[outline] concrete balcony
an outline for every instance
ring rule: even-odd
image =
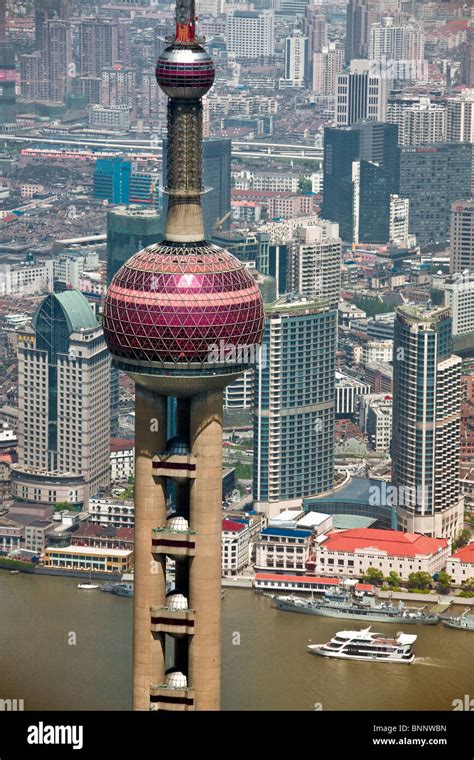
[[[195,611],[191,609],[176,609],[170,606],[150,607],[151,619],[151,631],[155,633],[166,633],[176,637],[177,636],[191,635],[194,633],[195,615]]]
[[[196,478],[196,458],[190,454],[171,454],[166,452],[162,454],[155,454],[152,461],[153,475],[161,477],[167,477],[182,480]]]
[[[180,672],[173,672],[166,675],[166,683],[150,686],[150,709],[156,711],[194,711],[194,690],[187,687],[187,677]]]
[[[176,516],[169,519],[165,527],[153,529],[151,539],[153,554],[164,554],[173,557],[190,557],[195,555],[196,533],[189,529],[189,525],[185,519],[179,516]]]

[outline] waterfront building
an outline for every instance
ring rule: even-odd
[[[45,567],[88,572],[97,572],[123,575],[132,571],[134,552],[129,549],[119,549],[74,545],[72,546],[48,546],[43,553],[42,560]]]
[[[19,382],[18,463],[12,466],[12,494],[17,499],[51,504],[66,501],[73,505],[87,504],[88,497],[110,483],[109,445],[109,374],[110,362],[102,331],[86,298],[77,289],[63,292],[49,295],[37,308],[31,325],[20,326],[17,337],[18,341]]]
[[[474,578],[474,542],[472,542],[458,550],[448,557],[446,565],[446,571],[451,577],[455,585],[461,586],[463,582]]]
[[[317,563],[315,572],[330,575],[351,576],[358,579],[371,568],[379,570],[386,576],[391,572],[395,572],[402,580],[406,581],[411,572],[427,572],[431,577],[445,568],[450,551],[449,542],[443,538],[431,538],[419,534],[390,530],[381,530],[368,528],[335,532],[327,536],[326,540],[318,543],[316,558]]]
[[[326,303],[282,297],[273,306],[268,306],[262,355],[264,360],[257,365],[255,375],[254,448],[253,476],[255,508],[271,516],[290,506],[301,507],[302,499],[328,490],[332,487],[333,477],[334,415],[335,411],[335,367],[337,308]]]
[[[250,558],[249,529],[248,521],[240,519],[227,518],[222,521],[222,576],[236,575],[248,566]]]
[[[301,574],[306,572],[306,565],[311,555],[313,543],[313,534],[311,529],[289,529],[274,527],[269,527],[262,530],[255,546],[256,551],[255,568],[257,572],[262,572],[275,570],[275,572]]]
[[[220,705],[222,472],[222,397],[224,387],[254,363],[263,330],[263,305],[258,286],[244,264],[222,249],[206,241],[200,200],[202,191],[202,97],[211,89],[215,74],[212,59],[197,41],[194,0],[177,2],[175,35],[157,60],[157,82],[168,98],[167,182],[168,203],[164,239],[136,254],[122,267],[110,284],[104,306],[104,333],[116,367],[128,373],[136,382],[135,429],[135,555],[133,705],[135,710],[218,710]],[[175,560],[175,592],[166,597],[166,558]],[[169,437],[167,419],[167,398],[176,396],[175,429]],[[175,513],[167,515],[167,494],[171,483],[175,494]]]
[[[399,490],[402,486],[407,492],[397,505],[399,527],[404,530],[440,537],[454,538],[463,527],[463,501],[460,495],[459,479],[461,389],[461,359],[452,353],[452,321],[449,309],[444,307],[428,309],[404,306],[398,309],[395,321],[394,346],[393,431],[392,454],[392,482]]]

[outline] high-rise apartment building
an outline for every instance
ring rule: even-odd
[[[42,60],[46,79],[49,84],[48,96],[51,101],[64,102],[65,94],[71,90],[73,77],[71,75],[73,61],[72,56],[72,33],[70,21],[53,20],[45,22],[43,34],[43,45]]]
[[[338,79],[336,109],[336,126],[348,126],[363,119],[380,122],[384,122],[386,120],[389,83],[384,73],[375,73],[370,70],[370,61],[362,60],[352,60],[349,70],[340,72]]]
[[[424,59],[424,36],[421,28],[413,25],[394,23],[393,17],[384,17],[381,22],[372,24],[369,30],[368,58],[373,59],[384,59],[394,61],[419,61]]]
[[[447,132],[447,110],[445,101],[437,102],[425,96],[403,96],[389,98],[387,108],[387,122],[398,125],[398,140],[400,145],[421,145],[445,141]]]
[[[108,486],[110,475],[109,446],[109,377],[110,359],[101,329],[86,298],[77,290],[70,290],[62,293],[49,295],[37,308],[31,325],[23,325],[18,334],[19,387],[19,434],[18,463],[12,473],[12,494],[20,500],[52,504],[66,502],[78,508],[101,488]]]
[[[392,440],[392,482],[396,486],[398,523],[401,529],[413,533],[423,533],[433,537],[454,538],[463,528],[463,502],[460,496],[459,477],[461,388],[461,359],[452,353],[452,326],[449,308],[424,309],[405,306],[398,309],[395,322],[394,345],[393,431]]]
[[[34,6],[35,38],[35,45],[37,49],[41,51],[45,45],[45,31],[46,33],[45,23],[49,20],[67,19],[69,12],[69,0],[35,0]]]
[[[312,301],[325,300],[333,306],[338,304],[340,292],[340,270],[342,259],[341,241],[339,235],[338,225],[330,222],[320,222],[320,223],[298,229],[294,239],[289,247],[289,289],[293,292],[298,292],[305,298]]]
[[[304,31],[305,35],[308,39],[307,52],[307,70],[310,78],[314,54],[322,51],[328,44],[328,26],[325,16],[321,15],[321,7],[317,5],[307,5],[305,9],[305,14]]]
[[[302,35],[302,33],[296,30],[291,36],[286,38],[285,45],[284,78],[295,87],[300,87],[304,86],[305,81],[308,38]]]
[[[459,96],[447,98],[447,130],[446,137],[449,142],[474,142],[474,90],[465,89]]]
[[[103,69],[101,75],[101,106],[108,107],[127,105],[133,112],[136,104],[136,73],[134,69],[126,69],[116,64],[115,67]]]
[[[474,200],[457,200],[452,203],[451,210],[450,240],[451,272],[461,273],[467,270],[474,273]]]
[[[301,506],[303,498],[329,491],[333,484],[334,423],[335,415],[335,366],[337,309],[307,300],[293,300],[287,295],[267,309],[262,356],[264,360],[257,367],[255,373],[254,440],[254,458],[253,491],[256,508],[273,517],[286,507]]]
[[[448,306],[451,310],[453,338],[474,332],[474,272],[464,270],[464,272],[447,275],[441,274],[433,276],[432,287],[429,293],[434,304]]]
[[[400,196],[409,199],[410,207],[410,233],[416,236],[418,244],[422,245],[446,241],[450,238],[450,222],[451,204],[457,199],[470,197],[471,187],[472,145],[465,143],[438,143],[420,147],[406,146],[400,147]]]
[[[312,88],[314,93],[319,95],[336,96],[337,90],[338,76],[343,68],[344,60],[344,52],[342,48],[338,47],[336,43],[331,43],[327,46],[324,46],[320,52],[313,53],[312,70]]]
[[[111,66],[119,60],[118,49],[118,24],[110,21],[101,21],[97,19],[84,19],[77,25],[77,42],[78,68],[81,76],[100,76],[103,69]]]
[[[228,52],[233,54],[238,58],[254,59],[271,57],[274,53],[274,10],[263,10],[261,11],[230,11],[226,17],[226,35]]]

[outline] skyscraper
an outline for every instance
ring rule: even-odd
[[[397,513],[400,528],[413,533],[422,533],[435,537],[455,537],[463,527],[463,504],[459,487],[460,410],[461,400],[461,359],[452,354],[452,326],[449,308],[424,309],[405,306],[398,309],[395,322],[393,363],[394,367],[392,457],[392,480],[397,489]]]
[[[378,122],[386,121],[388,93],[389,84],[384,72],[378,73],[370,71],[370,62],[363,60],[352,60],[349,70],[340,72],[338,76],[336,111],[336,120],[337,126],[348,126],[360,120],[365,119]]]
[[[4,43],[0,43],[0,124],[9,123],[15,123],[16,119],[15,71],[15,53],[13,47]]]
[[[368,44],[369,28],[377,19],[377,15],[373,7],[371,0],[349,0],[347,7],[346,20],[346,35],[345,60],[348,65],[352,59],[367,57],[368,49]]]
[[[472,145],[465,143],[439,143],[426,146],[414,147],[400,147],[400,195],[409,199],[410,205],[410,233],[416,236],[418,244],[422,245],[446,241],[450,238],[450,215],[451,205],[457,198],[470,198],[471,188]]]
[[[103,69],[111,66],[119,59],[118,52],[118,27],[116,23],[94,19],[83,19],[77,26],[77,41],[79,68],[79,73],[84,76],[100,76]]]
[[[135,593],[134,598],[134,708],[140,710],[203,710],[220,708],[220,664],[222,433],[222,389],[250,366],[263,332],[263,306],[258,288],[245,266],[226,251],[206,242],[200,200],[202,190],[202,99],[215,80],[212,59],[196,40],[194,0],[177,0],[176,31],[158,60],[156,71],[159,86],[168,96],[167,190],[169,197],[164,240],[139,252],[120,269],[110,285],[104,305],[104,332],[116,366],[129,373],[136,383]],[[167,440],[167,400],[177,396],[176,436]],[[176,559],[175,590],[166,598],[166,556]],[[166,494],[168,482],[176,483],[176,513],[167,520]],[[173,667],[165,673],[165,661],[173,661]]]
[[[48,20],[67,19],[69,11],[69,0],[35,0],[34,6],[35,14],[35,45],[38,50],[42,50],[45,45],[45,33],[46,31],[45,24]]]
[[[467,268],[470,272],[474,272],[474,200],[455,200],[451,207],[451,229],[450,236],[451,272],[463,273]]]
[[[324,133],[324,198],[322,214],[325,218],[340,224],[340,238],[349,242],[356,242],[354,236],[364,242],[387,242],[389,238],[390,208],[390,195],[398,192],[398,164],[397,127],[386,123],[368,122],[360,122],[347,128],[325,128]]]
[[[287,295],[266,309],[266,319],[262,359],[255,373],[254,439],[254,472],[253,476],[255,508],[273,517],[286,507],[301,506],[303,498],[329,491],[333,484],[334,419],[335,405],[335,367],[337,310],[331,306],[309,300],[292,300]]]
[[[19,436],[18,463],[12,473],[12,493],[17,499],[53,504],[65,501],[78,508],[87,503],[89,496],[108,485],[110,476],[109,445],[109,374],[110,360],[102,331],[86,298],[77,289],[47,296],[36,310],[32,324],[22,327],[18,337],[19,383]]]

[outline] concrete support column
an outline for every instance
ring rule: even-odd
[[[166,447],[166,398],[136,385],[135,420],[135,563],[134,608],[133,677],[133,710],[150,710],[150,685],[163,683],[165,674],[164,649],[164,634],[152,634],[150,627],[150,607],[164,605],[166,590],[165,557],[154,560],[151,551],[151,533],[153,528],[166,526],[166,495],[164,478],[154,478],[151,459],[156,451],[164,451]]]
[[[190,526],[196,533],[196,555],[190,560],[189,583],[190,607],[196,610],[195,632],[189,642],[189,685],[195,689],[195,710],[220,710],[221,634],[221,520],[222,490],[222,391],[209,391],[194,396],[191,401],[190,427],[191,449],[196,459],[196,478],[190,488]]]

